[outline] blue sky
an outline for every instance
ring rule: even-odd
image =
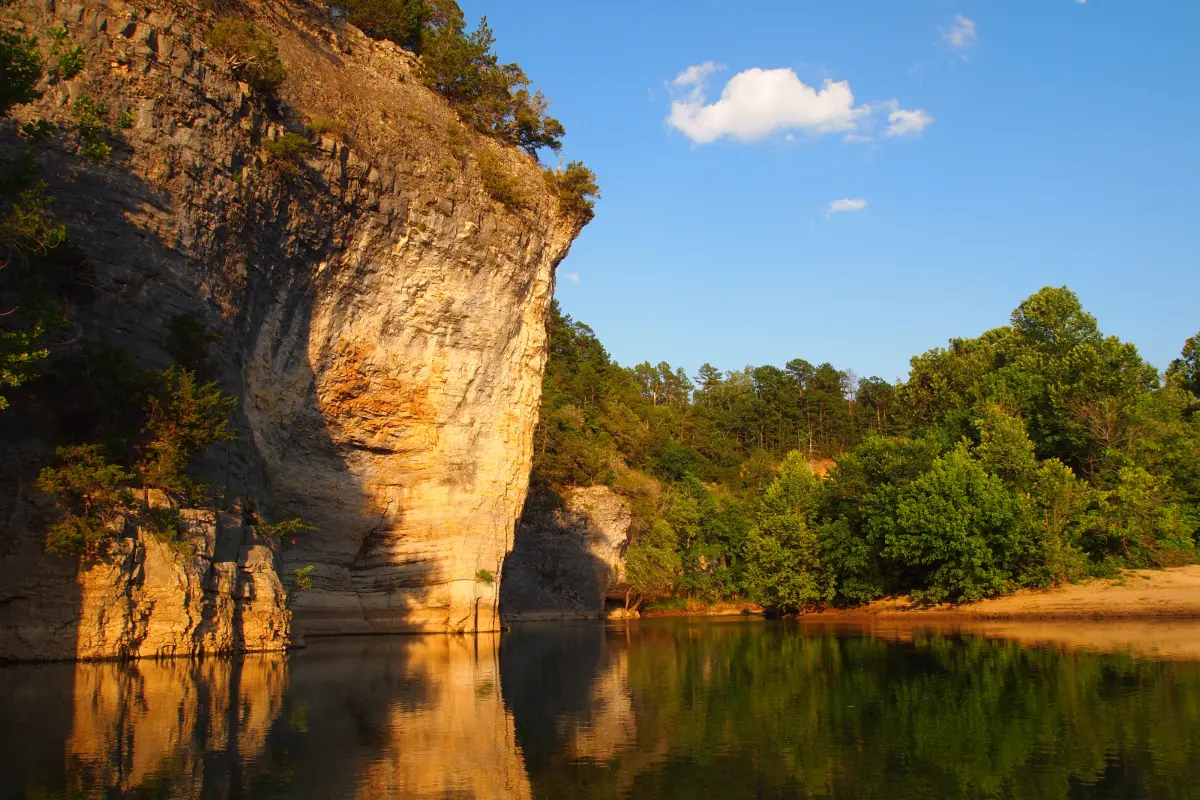
[[[1120,0],[754,2],[564,2],[469,0],[461,3],[472,22],[486,12],[502,60],[519,62],[549,96],[567,131],[565,156],[584,160],[597,174],[603,194],[596,215],[560,268],[557,294],[564,311],[592,326],[615,359],[624,364],[665,360],[693,372],[705,360],[725,370],[802,358],[892,380],[904,376],[912,354],[1006,323],[1012,308],[1043,285],[1069,285],[1109,333],[1134,342],[1147,359],[1163,369],[1200,325],[1200,3]]]

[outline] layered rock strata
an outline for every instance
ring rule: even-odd
[[[228,62],[204,43],[212,18],[189,1],[131,5],[115,0],[28,0],[13,7],[26,30],[39,34],[61,24],[86,54],[86,69],[72,80],[48,82],[43,99],[20,111],[20,118],[53,120],[69,133],[37,151],[37,161],[72,235],[89,257],[100,292],[75,315],[85,331],[130,352],[149,369],[167,366],[167,324],[173,315],[194,315],[219,338],[212,353],[223,389],[239,398],[238,442],[207,459],[204,478],[271,519],[299,517],[317,529],[283,544],[281,575],[311,564],[313,588],[297,595],[294,622],[308,634],[495,630],[502,566],[525,496],[546,351],[544,326],[557,266],[582,224],[561,212],[533,159],[464,128],[444,101],[421,86],[412,55],[333,20],[320,4],[263,2],[245,4],[254,24],[275,41],[288,76],[276,97],[263,97],[233,78]],[[2,466],[9,487],[0,503],[8,523],[0,551],[0,657],[116,656],[120,637],[91,634],[99,595],[75,564],[40,554],[37,514],[30,511],[29,466],[48,462],[54,425],[28,426],[18,403],[7,414]],[[133,127],[111,131],[112,157],[96,166],[79,157],[70,110],[81,97],[104,99],[114,119],[128,110]],[[483,184],[498,169],[517,182],[523,199],[515,210],[492,200]],[[183,589],[157,597],[148,615],[166,620],[190,612]],[[313,150],[293,157],[267,146],[290,132],[309,137]],[[37,627],[79,632],[73,645],[30,645]],[[285,609],[278,604],[254,623],[274,637]],[[123,576],[130,555],[119,550],[108,568]],[[179,561],[172,582],[188,586],[190,567]],[[171,651],[170,641],[131,654]],[[213,634],[219,641],[237,640],[230,631]]]

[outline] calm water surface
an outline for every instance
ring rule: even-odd
[[[980,634],[814,628],[774,622],[649,621],[619,627],[588,624],[520,628],[505,636],[357,638],[318,641],[288,658],[0,667],[0,797],[118,797],[284,798],[404,797],[483,798],[838,797],[1200,798],[1200,661],[1081,651]]]

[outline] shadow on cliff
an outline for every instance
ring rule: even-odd
[[[505,559],[500,591],[500,612],[506,623],[532,619],[573,618],[597,618],[603,614],[612,581],[612,568],[593,552],[592,545],[603,538],[586,514],[572,514],[559,494],[545,488],[531,488],[515,532],[512,550]]]

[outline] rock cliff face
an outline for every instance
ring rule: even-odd
[[[37,410],[4,412],[5,531],[0,554],[0,657],[69,657],[199,651],[190,597],[209,591],[210,640],[238,649],[275,649],[287,641],[287,616],[275,575],[236,616],[216,610],[245,591],[246,579],[215,590],[229,569],[283,574],[311,563],[313,587],[294,602],[294,622],[305,634],[495,630],[502,566],[524,501],[545,356],[545,326],[556,267],[580,229],[580,221],[562,213],[532,160],[464,128],[443,100],[420,86],[412,55],[335,22],[320,7],[299,2],[249,2],[248,14],[276,43],[288,76],[275,99],[255,95],[203,41],[212,18],[187,1],[129,5],[118,0],[23,0],[13,7],[29,32],[62,24],[86,54],[86,69],[74,79],[49,83],[42,100],[20,112],[22,119],[47,118],[69,130],[72,103],[82,96],[105,100],[113,116],[130,109],[133,127],[113,133],[111,159],[98,166],[81,160],[69,135],[38,150],[37,162],[74,239],[87,251],[100,291],[76,315],[83,328],[132,353],[148,368],[166,367],[167,323],[174,314],[194,315],[219,337],[212,353],[223,389],[239,398],[239,441],[207,459],[204,477],[232,498],[278,519],[298,516],[316,527],[268,558],[240,554],[209,560],[206,575],[146,542],[124,546],[108,565],[88,570],[43,554],[29,490],[29,466],[48,461],[53,425],[31,425]],[[307,122],[321,129],[313,150],[292,166],[271,155],[266,145]],[[484,190],[483,172],[500,168],[522,186],[523,207],[511,211]],[[153,603],[109,604],[112,595],[162,574]],[[145,634],[133,649],[125,630],[177,630],[176,638]]]
[[[505,562],[505,579],[501,592],[501,609],[506,621],[583,618],[603,616],[609,592],[624,581],[624,549],[628,540],[632,517],[629,502],[605,486],[569,489],[560,496],[531,498],[518,527],[514,547]]]

